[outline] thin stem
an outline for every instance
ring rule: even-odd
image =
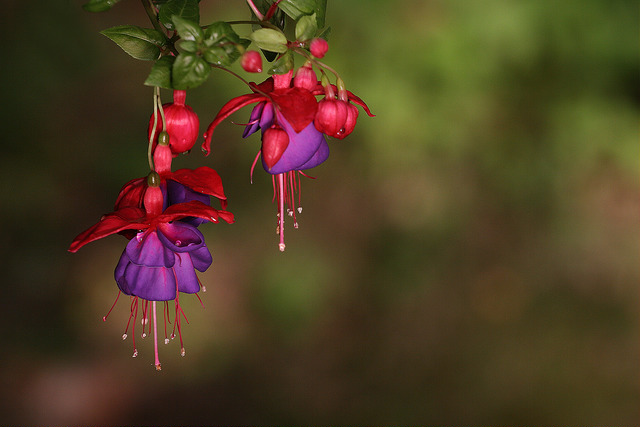
[[[151,133],[149,137],[148,152],[148,160],[151,171],[155,171],[155,168],[153,160],[153,144],[155,140],[158,121],[158,113],[159,111],[162,122],[162,127],[163,131],[166,131],[166,123],[164,111],[161,100],[160,93],[160,87],[154,87],[154,111],[153,115],[154,119],[153,125]]]
[[[270,99],[271,99],[270,95],[264,92],[257,88],[257,85],[253,85],[236,73],[222,66],[221,66],[214,64],[210,64],[211,67],[219,69],[227,72],[240,80],[256,92]]]
[[[306,59],[310,61],[319,68],[323,68],[329,71],[334,74],[337,78],[341,78],[337,71],[332,68],[326,64],[318,60],[303,49],[296,47],[291,47],[291,49],[302,56]]]
[[[155,141],[157,125],[158,115],[158,98],[157,93],[159,92],[159,88],[155,86],[154,91],[153,99],[154,103],[153,117],[154,119],[151,133],[149,137],[148,152],[147,151],[149,166],[151,171],[155,171],[153,159],[153,142]]]
[[[247,0],[247,2],[249,6],[258,19],[262,20],[260,21],[264,20],[264,15],[259,11],[255,5],[252,0]]]
[[[266,28],[269,28],[281,31],[278,27],[270,22],[266,21],[244,20],[238,20],[236,21],[227,21],[228,24],[233,25],[241,25],[246,24],[255,25],[259,25]],[[204,29],[207,27],[205,26],[202,28]]]
[[[155,29],[166,37],[165,29],[163,29],[158,20],[157,14],[151,1],[152,0],[141,0],[143,6],[152,24]]]

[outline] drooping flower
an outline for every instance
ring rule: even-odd
[[[151,330],[150,318],[153,318],[154,347],[156,368],[160,370],[157,341],[158,330],[156,308],[156,301],[164,301],[165,343],[169,342],[165,325],[169,319],[168,301],[174,300],[175,310],[173,338],[177,329],[181,344],[181,355],[185,353],[181,333],[181,318],[186,319],[179,302],[180,293],[198,293],[202,287],[194,270],[204,271],[210,266],[212,258],[201,234],[196,227],[180,220],[189,217],[218,222],[220,218],[229,223],[234,221],[232,213],[222,210],[217,210],[197,200],[174,204],[163,209],[164,199],[157,174],[151,173],[142,198],[143,207],[126,206],[102,217],[99,222],[76,237],[69,248],[69,252],[75,252],[87,243],[117,233],[133,235],[121,257],[114,274],[119,289],[118,298],[121,292],[132,297],[130,317],[123,339],[127,337],[129,325],[133,319],[132,326],[134,357],[138,354],[135,342],[135,326],[140,308],[142,312],[142,334],[146,337],[145,326]]]
[[[318,111],[314,120],[314,124],[317,129],[327,135],[338,139],[342,139],[351,134],[355,127],[359,112],[357,108],[353,103],[362,106],[370,117],[374,116],[359,98],[347,91],[342,80],[338,78],[337,86],[331,85],[323,78],[323,90],[325,97],[319,102]]]
[[[310,65],[306,63],[296,74],[296,78],[292,79],[293,71],[283,75],[274,75],[258,85],[251,83],[253,93],[236,97],[225,104],[208,127],[202,149],[208,155],[211,148],[213,132],[220,123],[236,111],[250,104],[257,103],[252,112],[243,133],[245,138],[259,130],[262,132],[262,144],[254,165],[260,156],[264,170],[272,175],[274,187],[274,199],[278,206],[278,232],[280,236],[279,247],[282,252],[285,248],[284,239],[284,223],[285,213],[293,217],[297,229],[296,214],[301,212],[300,201],[300,174],[305,175],[304,171],[315,167],[324,162],[329,156],[329,148],[322,131],[314,123],[319,112],[316,97],[325,93]],[[346,100],[362,106],[368,114],[372,115],[366,105],[360,98],[345,90]],[[340,120],[339,132],[347,121],[346,102],[345,103],[345,115]]]

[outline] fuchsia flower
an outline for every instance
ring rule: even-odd
[[[292,71],[282,75],[274,75],[258,85],[251,84],[254,93],[244,95],[234,98],[224,105],[207,129],[202,150],[208,155],[210,151],[213,132],[222,121],[241,108],[251,104],[258,103],[253,109],[243,134],[245,138],[260,129],[262,133],[262,145],[259,154],[264,169],[273,176],[274,188],[274,199],[278,204],[278,232],[280,236],[279,249],[284,250],[284,229],[285,203],[287,207],[287,213],[294,218],[294,227],[298,227],[295,221],[296,212],[301,213],[301,208],[296,206],[296,195],[299,203],[300,181],[299,174],[324,162],[329,157],[329,148],[323,133],[326,129],[318,126],[314,123],[319,113],[325,116],[331,115],[320,110],[316,97],[325,93],[325,99],[330,96],[319,82],[309,63],[296,72],[296,78],[292,80]],[[347,120],[350,102],[362,106],[369,115],[373,116],[364,102],[352,93],[345,90],[341,92],[342,98],[335,102],[342,102],[345,111],[339,118],[333,117],[339,128],[327,135],[343,138],[353,130],[357,116],[352,114],[348,126]],[[328,84],[330,93],[334,93],[335,87]]]
[[[114,274],[119,290],[117,301],[121,292],[132,297],[130,317],[123,339],[127,337],[129,325],[133,318],[132,333],[134,337],[134,357],[138,355],[135,340],[135,326],[139,309],[142,308],[143,337],[146,336],[145,325],[151,330],[149,319],[153,315],[155,363],[157,370],[161,368],[158,355],[156,301],[164,301],[165,343],[168,343],[166,323],[170,322],[168,301],[175,300],[174,335],[177,328],[181,344],[181,355],[185,354],[181,333],[181,318],[187,319],[179,303],[180,292],[193,294],[199,292],[202,286],[194,270],[204,271],[210,266],[212,259],[203,236],[194,225],[181,221],[186,218],[196,218],[217,223],[220,218],[229,223],[234,221],[233,214],[223,210],[217,210],[199,200],[185,201],[167,206],[160,185],[160,177],[152,171],[146,183],[130,182],[123,188],[116,204],[116,211],[106,215],[96,224],[76,237],[69,248],[69,252],[75,252],[88,243],[115,233],[122,233],[131,237],[121,257]],[[176,176],[184,182],[194,177],[190,174],[182,172]],[[183,175],[192,177],[183,179]]]

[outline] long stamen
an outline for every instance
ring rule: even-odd
[[[135,342],[135,324],[137,320],[138,306],[138,297],[135,297],[132,310],[133,312],[132,335],[132,336],[134,351],[132,357],[137,357],[138,353],[137,348]],[[131,316],[130,319],[131,321]]]
[[[145,325],[148,324],[148,311],[147,313],[148,307],[148,302],[147,300],[143,300],[143,316],[141,320],[142,328],[141,338],[146,338],[147,334],[145,332]]]
[[[285,202],[284,195],[285,189],[284,178],[284,174],[280,173],[282,174],[278,174],[279,203],[279,212],[280,216],[279,221],[279,249],[282,253],[285,249],[284,236],[284,200]]]
[[[161,370],[161,364],[159,360],[158,346],[157,337],[157,326],[156,305],[156,301],[152,301],[153,311],[153,324],[154,332],[153,330],[154,340],[155,363],[156,370]]]
[[[259,150],[252,164],[250,172],[250,181],[252,185],[253,183],[252,179],[253,175],[253,172],[256,164],[260,156],[261,152]]]
[[[181,353],[179,353],[183,356],[186,354],[183,342],[181,331],[181,324],[180,313],[184,314],[180,306],[177,297],[175,301],[176,307],[176,317],[175,324],[174,328],[177,327],[181,348]],[[185,319],[186,321],[186,317],[185,315]]]
[[[167,335],[167,320],[170,324],[171,323],[170,321],[168,303],[166,300],[164,303],[163,313],[164,323],[164,329],[165,341],[164,339],[165,344],[169,344],[169,339]]]
[[[103,317],[103,321],[106,321],[108,317],[114,308],[118,300],[121,293],[120,289],[113,304],[106,315],[104,316]]]

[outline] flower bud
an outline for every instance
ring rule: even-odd
[[[321,38],[314,38],[310,44],[310,51],[313,56],[317,58],[323,58],[327,52],[329,47],[327,41]]]
[[[317,130],[329,136],[340,138],[346,131],[345,126],[348,113],[347,103],[343,101],[327,98],[325,98],[318,103],[318,109],[314,120],[314,124]]]
[[[144,195],[144,207],[148,216],[156,216],[161,214],[163,209],[163,197],[162,192],[159,186],[160,184],[160,178],[157,172],[150,172],[147,178],[147,188]]]
[[[199,131],[199,120],[197,115],[190,106],[185,104],[186,91],[174,91],[174,102],[163,105],[164,114],[166,123],[166,131],[169,135],[169,145],[173,154],[174,155],[191,150],[197,139]],[[159,111],[157,113],[156,136],[163,130],[162,116]],[[154,116],[152,115],[150,119],[149,128],[149,138],[153,130]]]
[[[279,126],[274,124],[263,133],[261,152],[263,161],[267,166],[270,169],[279,161],[289,144],[289,135]]]
[[[171,165],[173,156],[170,148],[168,145],[164,145],[161,143],[156,146],[156,148],[153,153],[153,161],[155,170],[158,174],[167,173],[171,172]]]
[[[314,71],[313,71],[311,63],[307,62],[304,66],[298,69],[294,78],[294,87],[302,88],[306,89],[310,91],[316,88],[318,82],[317,77]]]
[[[242,55],[241,64],[242,67],[245,71],[253,73],[258,73],[262,72],[262,57],[257,51],[253,50],[248,50]]]
[[[339,139],[343,139],[350,134],[354,130],[357,120],[359,112],[357,107],[349,103],[346,103],[347,110],[347,114],[345,122],[342,129],[332,136]]]

